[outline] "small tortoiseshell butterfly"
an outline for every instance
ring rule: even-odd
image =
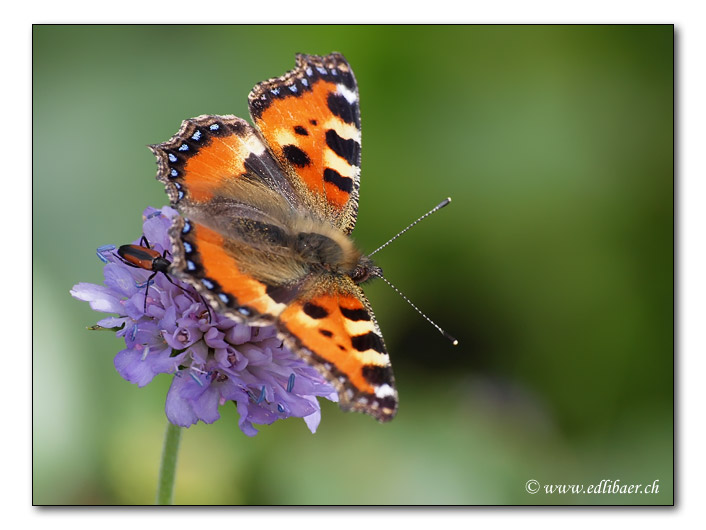
[[[165,143],[150,146],[158,161],[158,179],[164,183],[170,200],[183,217],[176,217],[170,230],[173,259],[170,272],[195,287],[219,312],[248,325],[275,325],[285,345],[313,366],[337,389],[342,409],[363,412],[385,422],[395,417],[398,401],[389,356],[369,302],[359,285],[382,272],[349,238],[357,218],[360,172],[361,135],[357,83],[350,66],[340,53],[325,56],[297,55],[295,68],[282,76],[257,84],[249,95],[249,109],[255,127],[233,115],[204,115],[184,121],[178,133]]]

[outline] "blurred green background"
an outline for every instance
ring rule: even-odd
[[[673,26],[34,26],[33,31],[33,497],[34,504],[152,504],[166,418],[163,409],[170,378],[163,375],[142,390],[119,378],[111,360],[123,343],[110,334],[85,330],[102,316],[68,295],[75,282],[102,282],[102,267],[94,252],[99,245],[125,243],[141,236],[141,210],[168,203],[147,145],[164,141],[177,131],[182,119],[208,113],[247,116],[247,94],[255,83],[293,68],[295,52],[322,54],[340,50],[353,66],[360,88],[364,146],[359,220],[354,234],[362,249],[372,250],[448,195],[454,203],[375,256],[389,279],[431,317],[461,341],[455,349],[381,281],[366,288],[391,353],[402,403],[396,420],[384,426],[363,415],[346,414],[326,401],[319,431],[313,436],[297,418],[264,427],[251,439],[239,432],[234,407],[223,407],[221,421],[185,430],[177,475],[176,504],[671,504],[673,500],[673,295]],[[656,495],[527,494],[525,483],[532,478],[544,484],[597,484],[604,479],[642,485],[660,481]]]

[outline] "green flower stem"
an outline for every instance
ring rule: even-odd
[[[162,456],[159,477],[156,501],[156,505],[171,505],[173,500],[173,494],[176,470],[176,466],[181,435],[181,428],[168,421],[165,436]]]

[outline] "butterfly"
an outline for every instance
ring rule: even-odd
[[[383,422],[394,418],[398,407],[398,397],[388,354],[373,311],[360,285],[383,272],[357,248],[350,236],[356,222],[359,196],[361,139],[358,87],[352,69],[342,54],[334,53],[324,56],[297,54],[295,68],[284,75],[258,83],[249,94],[249,112],[254,125],[232,115],[204,115],[184,121],[179,131],[167,142],[150,146],[158,161],[158,180],[164,183],[172,205],[180,212],[169,229],[173,259],[169,272],[194,287],[217,311],[238,322],[254,326],[274,325],[283,344],[319,371],[337,391],[342,409],[366,413]]]

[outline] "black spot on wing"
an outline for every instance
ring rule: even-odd
[[[351,193],[353,189],[353,181],[351,178],[342,176],[336,171],[327,167],[324,171],[324,181],[333,184],[341,190],[347,193]]]
[[[306,136],[308,136],[308,131],[303,126],[299,125],[298,125],[294,127],[294,130],[297,135]]]
[[[389,366],[367,365],[362,367],[362,375],[369,383],[375,386],[379,386],[386,383],[390,384],[393,379],[392,371]]]
[[[358,128],[360,128],[360,124],[358,106],[356,102],[350,104],[344,96],[333,92],[328,95],[327,102],[329,110],[335,115],[341,118],[345,123],[354,124]]]
[[[368,332],[368,333],[351,337],[352,344],[355,349],[359,351],[366,351],[371,349],[380,353],[386,353],[381,337],[372,331]]]
[[[362,308],[358,309],[348,309],[340,306],[340,310],[344,317],[350,320],[355,321],[370,321],[371,318],[367,310]]]
[[[276,303],[280,303],[287,304],[296,298],[300,290],[301,284],[289,285],[272,285],[266,284],[266,294]]]
[[[398,402],[394,396],[390,395],[382,398],[378,398],[374,399],[379,403],[380,408],[384,410],[386,409],[392,411],[382,415],[378,419],[381,421],[388,421],[392,419],[397,409]]]
[[[333,334],[331,331],[324,329],[318,329],[319,333],[324,336],[329,338],[333,336]]]
[[[308,166],[311,162],[307,154],[302,150],[298,147],[292,144],[283,146],[283,153],[285,158],[293,165],[302,168]]]
[[[359,166],[360,162],[360,144],[356,141],[352,139],[344,139],[333,129],[326,130],[326,143],[337,155],[347,161],[350,165]]]
[[[326,309],[318,305],[311,302],[308,302],[303,305],[303,309],[304,313],[314,319],[321,319],[327,317],[329,313]]]

